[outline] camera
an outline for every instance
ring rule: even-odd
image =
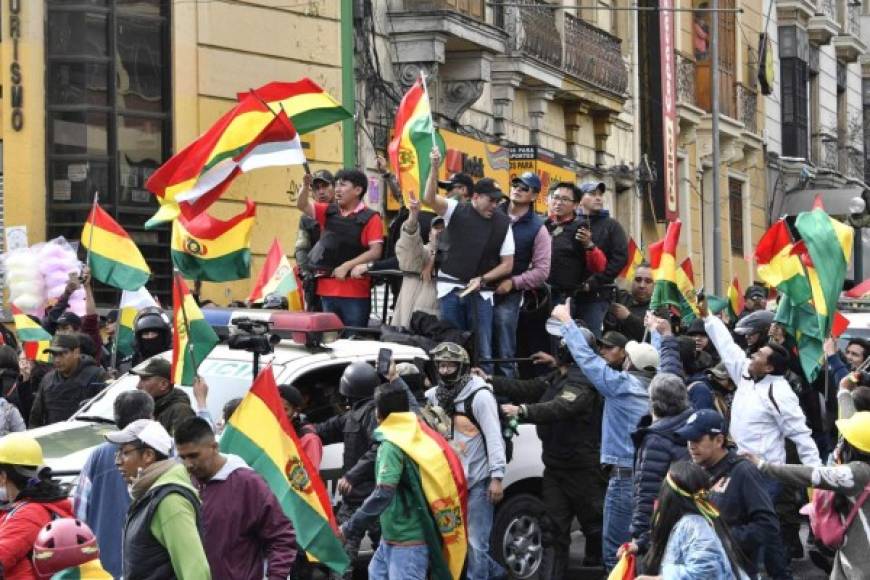
[[[257,320],[249,318],[238,318],[232,322],[226,344],[230,349],[243,350],[259,355],[264,355],[273,352],[275,347],[280,341],[280,336],[270,333],[271,322],[266,320]]]

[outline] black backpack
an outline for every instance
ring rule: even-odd
[[[496,405],[498,413],[501,434],[505,450],[506,464],[511,462],[513,454],[513,437],[516,433],[516,427],[511,418],[504,414],[497,398],[496,399]],[[466,416],[482,434],[482,431],[479,423],[473,415],[473,404],[475,396],[481,391],[493,391],[487,386],[483,386],[475,390],[465,399],[464,404],[466,411],[465,413],[456,413]]]

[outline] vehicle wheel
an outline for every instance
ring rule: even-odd
[[[543,537],[541,517],[544,512],[544,505],[537,497],[527,494],[520,494],[509,499],[499,508],[495,515],[491,537],[492,552],[496,560],[506,568],[511,578],[526,580],[538,578],[544,558]]]

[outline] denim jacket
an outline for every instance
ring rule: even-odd
[[[686,514],[676,524],[670,534],[661,567],[661,576],[663,580],[716,580],[749,579],[741,570],[739,576],[735,576],[722,544],[712,526],[703,516],[695,514]]]
[[[575,361],[590,382],[605,399],[602,423],[602,437],[600,463],[632,468],[634,460],[634,446],[630,436],[643,416],[649,413],[648,379],[644,380],[638,373],[614,370],[599,356],[591,349],[584,336],[572,321],[562,326],[562,333],[568,348]]]

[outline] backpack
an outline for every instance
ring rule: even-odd
[[[506,463],[510,463],[513,455],[513,436],[517,434],[517,421],[504,414],[498,400],[496,400],[496,405],[498,412],[499,423],[505,451]],[[462,413],[473,423],[478,430],[482,432],[480,425],[473,414],[473,404],[475,396],[480,392],[485,390],[492,393],[492,390],[487,386],[483,386],[473,391],[465,400],[466,413]]]
[[[829,548],[835,550],[839,549],[844,543],[846,533],[860,510],[870,494],[870,483],[868,483],[845,518],[845,520],[834,505],[837,492],[826,490],[814,490],[811,503],[806,505],[800,512],[809,515],[811,530],[816,539]]]

